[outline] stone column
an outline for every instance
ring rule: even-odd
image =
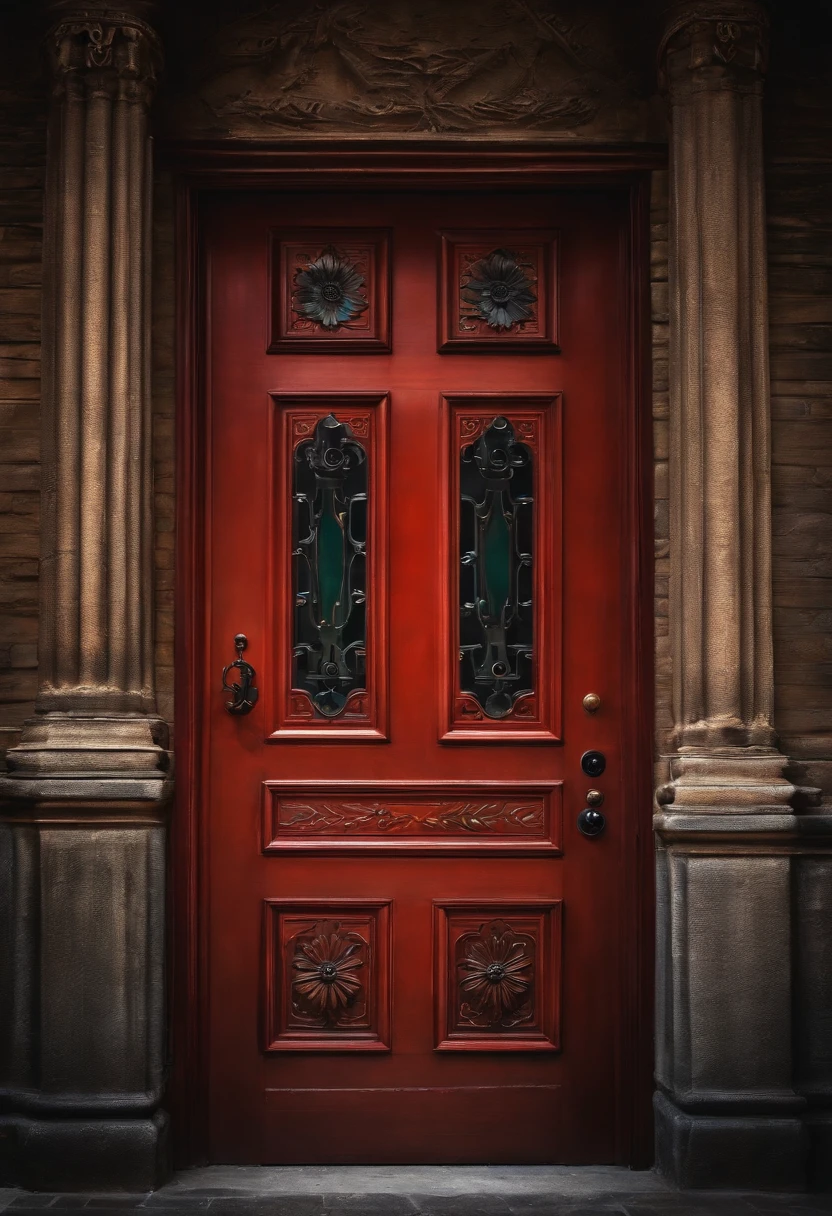
[[[670,107],[670,366],[671,620],[676,754],[670,758],[670,782],[658,791],[658,972],[657,1150],[660,1167],[683,1186],[801,1188],[807,1176],[806,1100],[795,1091],[792,1046],[794,907],[792,866],[804,819],[773,729],[769,374],[762,105],[768,34],[765,8],[753,0],[699,0],[670,9],[660,52],[660,68]]]
[[[169,792],[165,730],[155,714],[152,623],[152,504],[149,390],[149,308],[151,164],[148,110],[161,59],[159,42],[139,3],[107,8],[97,0],[81,4],[53,3],[47,45],[54,89],[48,140],[44,246],[42,513],[40,687],[35,713],[8,758],[9,773],[0,784],[0,924],[8,931],[7,950],[0,950],[0,1097],[0,1174],[26,1186],[44,1188],[84,1185],[150,1187],[164,1168],[165,1117],[159,1112],[163,1084],[164,808]]]

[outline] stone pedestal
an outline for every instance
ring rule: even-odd
[[[659,59],[671,115],[670,216],[671,624],[676,755],[670,761],[670,782],[658,791],[658,967],[657,1154],[660,1168],[683,1187],[802,1189],[809,1179],[812,1147],[806,1094],[798,1081],[793,1043],[801,900],[795,891],[797,858],[825,848],[826,817],[806,812],[812,795],[793,786],[773,730],[769,367],[761,92],[767,52],[766,8],[750,0],[677,4],[669,13]],[[832,907],[829,877],[822,900]]]
[[[43,1189],[98,1186],[139,1190],[155,1185],[165,1173],[165,1116],[160,1112],[165,1066],[164,997],[165,810],[170,788],[165,726],[155,715],[152,625],[152,544],[149,384],[150,147],[147,110],[161,60],[158,40],[137,5],[116,9],[95,3],[54,5],[48,41],[54,85],[48,154],[44,248],[42,515],[40,686],[35,715],[8,756],[9,773],[0,783],[0,930],[7,938],[0,950],[0,1181]]]

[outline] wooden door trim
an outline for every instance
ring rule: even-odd
[[[171,1001],[171,1068],[167,1102],[172,1118],[176,1166],[196,1165],[207,1159],[207,867],[201,803],[206,713],[202,692],[207,654],[205,542],[208,468],[203,373],[207,337],[201,315],[204,297],[199,226],[200,198],[206,191],[341,187],[477,188],[534,186],[555,188],[592,186],[629,193],[630,231],[621,253],[628,322],[627,365],[623,370],[630,409],[625,448],[626,520],[631,543],[622,556],[626,588],[625,677],[633,689],[637,712],[622,720],[625,802],[621,812],[630,816],[624,850],[624,913],[618,933],[633,949],[622,952],[622,1015],[616,1055],[616,1159],[641,1169],[652,1164],[654,887],[652,831],[653,675],[652,424],[649,332],[649,172],[666,164],[666,148],[651,146],[586,151],[497,144],[383,147],[344,143],[335,148],[168,145],[161,154],[176,169],[177,350],[175,612],[175,713],[176,795],[171,829],[168,970]]]

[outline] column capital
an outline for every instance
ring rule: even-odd
[[[658,51],[659,85],[673,103],[682,102],[695,93],[728,90],[740,93],[761,93],[767,65],[769,20],[766,6],[756,0],[684,0],[666,9],[664,28]]]
[[[163,61],[161,41],[147,19],[151,10],[148,4],[117,8],[93,3],[82,4],[62,2],[51,6],[50,14],[52,19],[46,45],[56,93],[62,93],[71,79],[83,78],[103,89],[131,88],[143,94],[143,99],[149,104]]]

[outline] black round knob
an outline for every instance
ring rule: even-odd
[[[606,819],[603,813],[594,808],[586,807],[579,815],[577,821],[577,825],[580,832],[584,835],[591,838],[599,836],[605,830],[606,824]]]
[[[589,750],[584,753],[581,758],[581,766],[584,773],[591,777],[597,777],[602,775],[606,767],[606,758],[602,752],[595,750]]]

